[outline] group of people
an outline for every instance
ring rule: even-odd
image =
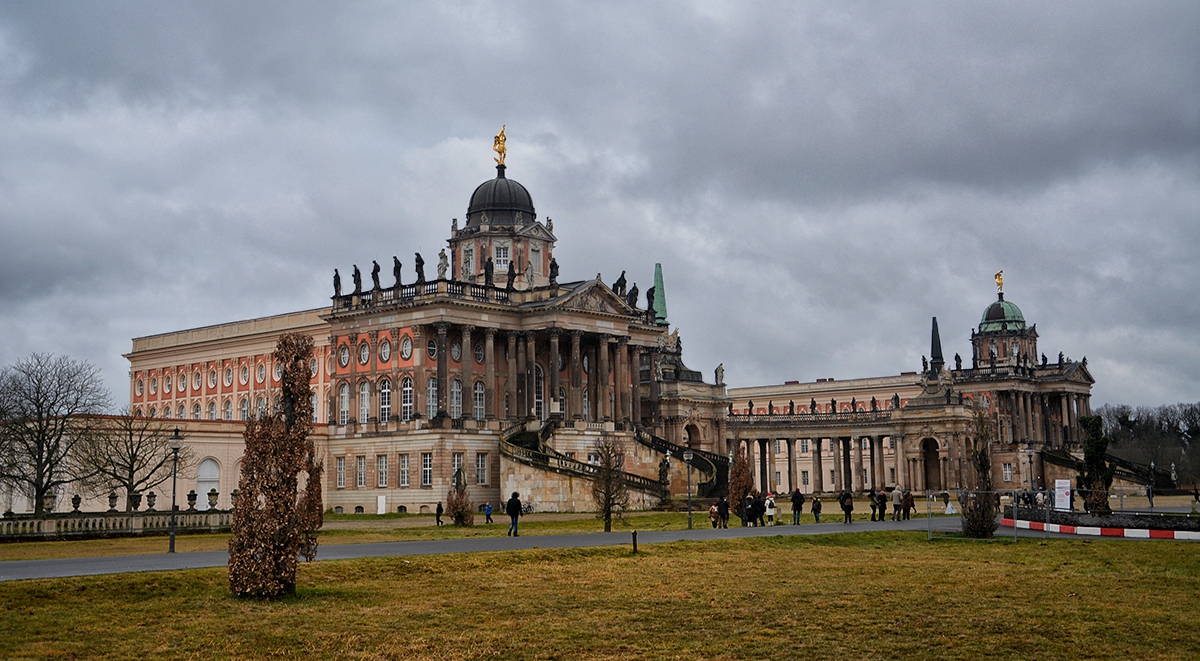
[[[911,492],[897,487],[890,493],[873,489],[866,496],[871,509],[871,521],[888,521],[888,503],[892,503],[891,521],[909,520],[911,514],[916,508]],[[776,525],[777,506],[774,493],[764,495],[754,489],[744,498],[739,515],[748,527]],[[799,525],[806,500],[816,523],[820,523],[823,506],[820,496],[814,494],[809,498],[797,488],[790,495],[792,518],[791,525]],[[713,528],[727,528],[730,509],[730,502],[723,497],[712,503],[709,509],[709,518]],[[845,490],[837,494],[836,500],[843,513],[844,523],[851,524],[854,508],[854,496],[850,491]]]

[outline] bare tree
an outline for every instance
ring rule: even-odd
[[[229,577],[231,593],[246,597],[271,597],[295,594],[295,578],[300,554],[310,561],[316,557],[317,532],[322,523],[321,478],[323,469],[310,436],[312,413],[309,361],[313,352],[312,337],[299,333],[288,333],[279,339],[274,356],[275,362],[284,366],[280,410],[248,420],[244,431],[245,447],[238,492],[234,501],[233,535],[229,543]]]
[[[1108,464],[1106,460],[1109,439],[1104,436],[1102,419],[1098,416],[1080,416],[1079,421],[1085,432],[1084,451],[1084,460],[1077,463],[1078,476],[1077,483],[1084,493],[1084,507],[1089,512],[1103,514],[1112,513],[1108,502],[1109,492],[1115,473],[1115,466]]]
[[[124,492],[127,513],[133,510],[133,494],[142,494],[171,479],[173,467],[173,454],[168,440],[173,430],[168,423],[160,419],[130,416],[127,409],[120,415],[102,419],[96,434],[77,446],[75,461],[93,473],[84,483],[92,493],[103,494],[112,491]],[[191,449],[184,445],[179,454],[180,467],[185,468],[192,463]]]
[[[990,456],[990,447],[992,440],[991,420],[987,413],[981,410],[976,410],[973,423],[973,433],[968,440],[970,461],[975,473],[975,490],[963,492],[960,496],[960,505],[962,509],[962,528],[964,536],[974,538],[992,538],[998,526],[997,518],[996,496],[993,492]]]
[[[745,499],[753,490],[753,478],[751,474],[748,457],[744,448],[739,448],[734,455],[734,461],[729,474],[729,500],[734,512],[742,521],[744,527],[749,517],[745,510]]]
[[[595,443],[595,453],[598,461],[592,483],[592,495],[598,512],[598,516],[603,519],[605,532],[611,532],[611,524],[614,516],[621,517],[630,504],[630,497],[623,470],[624,446],[619,437],[603,436]]]
[[[43,514],[46,498],[68,483],[90,477],[92,470],[73,460],[76,447],[91,440],[98,431],[98,419],[94,416],[103,412],[110,404],[110,396],[97,369],[87,362],[75,361],[68,357],[35,353],[0,372],[0,481],[32,498],[35,516]]]

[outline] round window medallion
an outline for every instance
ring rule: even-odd
[[[243,364],[240,369],[240,383],[244,385],[248,383],[249,377],[249,370],[248,366]]]
[[[451,356],[453,360],[457,362],[461,360],[461,344],[458,342],[454,342],[451,347]]]
[[[482,364],[485,360],[485,349],[483,343],[477,343],[474,348],[474,358],[477,363]]]
[[[274,367],[274,380],[279,381],[282,377],[283,370],[281,364],[277,363]]]
[[[157,377],[151,377],[150,382],[150,394],[156,394],[158,385]],[[150,416],[153,417],[155,416]]]
[[[143,394],[144,384],[143,380],[139,378],[136,383],[136,394],[140,396]]]
[[[172,386],[172,375],[168,374],[164,376],[164,384],[163,382],[164,393],[170,393]]]
[[[216,370],[210,370],[208,377],[208,383],[210,388],[216,386],[217,382],[217,375]]]
[[[193,389],[198,390],[201,388],[202,382],[202,374],[198,371],[194,373],[193,382]]]
[[[437,351],[438,349],[436,340],[430,339],[427,344],[427,352],[428,356],[432,359],[437,357]]]
[[[404,360],[410,359],[412,355],[413,347],[412,339],[408,336],[404,336],[401,341],[400,352],[400,357]]]
[[[385,363],[390,360],[391,348],[390,341],[385,339],[381,343],[379,349],[379,360]]]
[[[257,382],[261,383],[264,381],[266,372],[265,369],[265,364],[261,363],[257,363],[256,372],[256,378]]]
[[[318,373],[318,365],[319,367],[318,361],[315,357],[310,360],[310,374],[312,377],[316,377]]]
[[[224,371],[224,385],[227,386],[231,385],[233,380],[233,372],[230,367],[226,367]]]
[[[562,372],[565,368],[565,358],[561,352],[558,356],[558,371]]]
[[[370,354],[370,349],[368,344],[364,342],[359,345],[359,360],[360,364],[365,365],[369,362]]]
[[[347,345],[343,345],[339,348],[338,357],[338,362],[341,367],[344,367],[348,366],[349,360],[349,349]]]

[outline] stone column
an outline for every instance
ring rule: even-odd
[[[517,391],[518,387],[517,366],[517,333],[510,331],[507,335],[507,374],[505,392],[506,408],[505,417],[508,421],[518,418],[518,406]]]
[[[597,360],[598,356],[597,345],[593,342],[589,342],[586,349],[588,368],[586,389],[587,387],[588,406],[585,412],[585,419],[589,421],[597,421],[600,419],[599,414],[599,392],[597,375],[598,371]]]
[[[570,400],[569,405],[572,418],[579,420],[584,419],[584,413],[582,405],[582,376],[581,331],[574,330],[570,331],[571,347],[569,373],[569,396]]]
[[[598,404],[597,413],[600,420],[608,421],[612,419],[612,412],[610,407],[609,360],[609,344],[610,336],[606,334],[601,334],[598,347],[598,354],[599,358],[596,373],[598,380]]]
[[[835,473],[834,476],[834,490],[838,492],[842,491],[845,487],[844,473],[844,453],[841,437],[830,437],[831,444],[834,449],[833,454],[833,460]]]
[[[776,466],[775,439],[769,438],[766,440],[768,453],[768,490],[774,492],[777,484],[775,480]]]
[[[616,402],[618,411],[615,417],[623,421],[628,421],[630,417],[630,401],[628,367],[628,337],[618,337],[616,345],[616,383],[617,391]]]
[[[536,335],[533,331],[526,334],[526,391],[527,395],[525,416],[535,417],[536,411]],[[543,391],[543,406],[545,406],[546,398]]]
[[[528,388],[528,376],[527,369],[528,365],[526,352],[527,344],[527,333],[521,332],[517,334],[516,351],[515,357],[517,366],[516,397],[517,408],[513,412],[513,418],[518,419],[527,419],[529,410],[531,394]]]
[[[641,378],[641,371],[640,367],[643,348],[635,345],[630,347],[631,351],[631,367],[632,371],[631,378],[631,414],[634,423],[640,425],[642,420],[641,413],[641,398],[640,394]]]
[[[486,328],[485,333],[485,418],[494,420],[497,416],[495,391],[496,387],[495,352],[495,328]]]
[[[912,484],[906,471],[907,465],[905,460],[904,443],[904,434],[898,436],[894,436],[896,446],[894,456],[894,464],[896,475],[896,486],[906,486],[911,489]]]
[[[760,454],[759,459],[760,470],[759,489],[760,493],[764,495],[769,491],[768,460],[769,450],[768,441],[764,439],[758,439],[759,451]]]
[[[1026,418],[1025,424],[1026,426],[1026,439],[1031,441],[1035,440],[1033,402],[1033,397],[1030,392],[1023,393]]]
[[[560,384],[559,363],[560,359],[559,346],[559,336],[562,330],[558,328],[548,328],[549,338],[549,355],[548,359],[550,376],[549,381],[550,396],[548,400],[554,404],[550,408],[551,413],[562,413],[565,406],[565,402],[560,401],[559,394]]]
[[[1078,425],[1078,413],[1077,409],[1078,403],[1078,396],[1074,393],[1070,393],[1069,396],[1070,397],[1068,409],[1070,416],[1070,430],[1072,442],[1078,443],[1081,440]]]
[[[854,478],[853,483],[855,491],[860,492],[865,491],[864,476],[863,445],[863,436],[852,437],[850,442],[853,448],[854,454]]]
[[[869,436],[864,438],[868,445],[868,450],[869,468],[868,472],[869,478],[869,485],[871,489],[878,489],[878,470],[881,464],[880,460],[881,456],[877,452],[875,438]]]
[[[462,345],[461,356],[462,376],[461,374],[463,407],[462,419],[474,419],[474,380],[473,376],[474,366],[474,354],[472,340],[472,333],[474,326],[463,326],[461,341]]]
[[[448,367],[449,359],[447,355],[447,335],[450,324],[438,321],[435,325],[437,332],[437,417],[444,418],[447,414]]]
[[[795,438],[786,439],[787,454],[788,492],[792,493],[799,487],[796,477],[796,468],[794,452],[795,448]]]
[[[810,438],[810,444],[812,455],[812,493],[819,493],[823,492],[823,471],[821,445],[822,439],[818,438]]]

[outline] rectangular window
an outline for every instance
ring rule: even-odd
[[[458,474],[458,472],[464,468],[464,456],[462,452],[452,453],[452,468],[451,475],[453,476]],[[464,480],[465,482],[465,475],[463,475]]]
[[[829,447],[828,451],[831,453],[835,453],[835,443],[833,439],[829,439]]]
[[[356,486],[359,488],[365,488],[366,482],[366,472],[367,468],[365,456],[357,456],[357,467]]]
[[[409,454],[402,454],[398,457],[400,462],[399,469],[399,486],[406,488],[410,486],[409,465]]]
[[[541,253],[540,249],[532,248],[530,252],[530,262],[532,266],[533,273],[536,275],[542,275]]]
[[[388,459],[387,455],[377,455],[377,488],[386,488],[388,485]]]
[[[391,388],[389,382],[385,381],[381,384],[380,397],[380,421],[386,423],[390,421],[391,415]]]
[[[809,471],[806,470],[801,472],[801,479],[802,485],[807,486],[809,485]]]
[[[496,281],[503,281],[503,274],[506,273],[509,267],[510,255],[508,246],[494,246],[495,255],[494,262],[494,271],[496,275]]]
[[[896,483],[895,474],[895,468],[889,468],[889,478],[890,478],[889,482],[894,485]]]
[[[829,473],[829,484],[832,485],[836,484],[836,475],[835,470],[830,470]]]
[[[1012,482],[1013,474],[1013,469],[1011,463],[1003,463],[1002,470],[1003,468],[1003,482]]]
[[[475,274],[474,259],[474,254],[472,249],[463,249],[463,265],[464,275],[471,276]]]
[[[487,453],[476,453],[476,478],[477,484],[482,485],[488,484]]]
[[[346,485],[346,462],[345,457],[336,457],[336,488],[343,489]]]
[[[809,439],[801,439],[801,453],[809,453]]]
[[[777,486],[778,485],[782,484],[781,479],[781,472],[777,471],[776,471],[774,475],[774,482]]]
[[[599,465],[600,461],[598,455],[594,453],[589,453],[587,461],[590,464],[595,465]]]
[[[475,420],[483,420],[485,416],[485,389],[482,382],[475,382],[473,390],[473,416]]]
[[[895,448],[895,439],[889,437],[888,448],[892,450],[896,449]]]
[[[776,440],[773,440],[773,452],[778,455],[780,452],[780,442],[778,439],[774,439]]]
[[[421,485],[423,487],[432,487],[432,453],[421,453],[421,460],[422,464]]]

